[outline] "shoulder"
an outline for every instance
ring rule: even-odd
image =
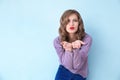
[[[54,44],[58,44],[62,41],[60,41],[60,36],[56,36],[58,37],[55,37],[53,42]]]
[[[59,36],[58,36],[54,39],[53,44],[55,48],[59,47],[63,47],[61,45],[61,40]]]
[[[60,42],[60,36],[58,36],[54,38],[54,43],[55,41]]]
[[[83,38],[87,38],[92,39],[91,35],[90,35],[87,33],[85,33],[85,37]]]
[[[83,39],[84,42],[91,43],[92,41],[92,37],[87,33],[86,33],[84,38]]]

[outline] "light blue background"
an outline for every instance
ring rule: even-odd
[[[59,35],[58,34],[59,20],[63,12],[68,9],[75,9],[79,11],[83,19],[86,31],[88,33],[92,36],[93,40],[93,43],[91,49],[89,53],[89,73],[88,80],[120,80],[120,35],[119,37],[120,31],[120,0],[73,0],[69,1],[65,0],[14,0],[0,0],[0,80],[54,80],[55,74],[59,65],[57,56],[55,50],[53,46],[53,42],[54,38]]]

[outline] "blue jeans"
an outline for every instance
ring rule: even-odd
[[[60,65],[57,72],[55,79],[56,80],[86,80],[86,78],[84,78],[80,75],[78,74],[74,74],[64,67],[65,66]]]

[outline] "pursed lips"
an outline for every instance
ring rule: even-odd
[[[72,26],[69,28],[72,30],[76,29]]]

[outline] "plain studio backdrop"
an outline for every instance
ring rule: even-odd
[[[88,80],[120,80],[120,35],[119,37],[120,31],[120,0],[68,0],[70,1],[64,0],[11,0],[0,0],[0,80],[54,80],[55,75],[58,67],[59,66],[58,57],[53,46],[53,42],[54,38],[58,36],[59,20],[63,12],[68,9],[75,9],[80,12],[81,15],[83,19],[86,31],[88,33],[92,36],[93,40],[93,43],[89,53],[89,71]]]

